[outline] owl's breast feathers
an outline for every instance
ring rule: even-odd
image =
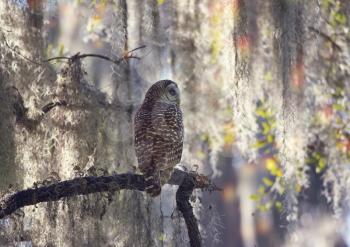
[[[181,161],[184,133],[182,113],[178,105],[161,102],[155,102],[157,103],[148,104],[144,103],[135,116],[135,148],[140,170],[144,173],[151,169],[152,170],[162,170],[172,168]]]

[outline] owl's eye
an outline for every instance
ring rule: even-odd
[[[169,91],[170,95],[175,96],[177,93],[175,89],[173,88],[169,89]]]

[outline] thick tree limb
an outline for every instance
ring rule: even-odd
[[[53,183],[47,186],[37,187],[31,188],[24,190],[6,194],[3,198],[0,198],[0,219],[1,219],[13,213],[17,210],[26,206],[33,205],[43,202],[57,201],[63,198],[102,192],[113,192],[124,189],[133,190],[144,191],[147,185],[143,175],[128,173],[124,174],[116,174],[109,176],[95,176],[79,177],[69,180]],[[185,220],[188,230],[191,246],[196,247],[201,246],[201,239],[196,218],[194,216],[192,207],[190,204],[189,199],[194,189],[199,188],[211,190],[220,190],[205,177],[194,172],[187,172],[177,169],[175,169],[168,184],[180,185],[176,195],[176,199],[177,205]]]
[[[198,224],[193,212],[193,209],[189,201],[191,195],[196,186],[196,180],[195,176],[191,175],[185,177],[182,182],[176,194],[176,200],[177,206],[179,210],[182,214],[184,218],[186,225],[187,225],[188,235],[190,239],[190,243],[191,247],[200,247],[201,245],[201,238],[200,233],[198,228]]]

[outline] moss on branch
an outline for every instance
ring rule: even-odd
[[[116,174],[109,176],[93,176],[79,177],[64,181],[56,182],[46,186],[36,187],[20,191],[9,193],[0,198],[0,219],[12,214],[18,209],[43,202],[57,201],[63,198],[102,192],[114,192],[122,189],[144,191],[147,185],[143,175],[127,173],[125,174]],[[220,190],[204,176],[193,172],[187,172],[177,169],[175,169],[168,183],[174,185],[180,185],[176,195],[176,200],[178,208],[181,212],[185,220],[187,227],[191,245],[196,247],[201,246],[201,239],[196,218],[194,216],[192,207],[190,204],[189,199],[194,189],[199,188],[210,190]]]

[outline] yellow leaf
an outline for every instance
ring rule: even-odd
[[[258,141],[251,146],[254,148],[259,149],[265,146],[267,143],[266,143],[262,141]]]
[[[165,1],[166,0],[157,0],[158,4],[158,5],[162,5]]]
[[[276,201],[275,203],[275,207],[279,213],[280,212],[281,212],[283,208],[283,206],[281,202],[280,201]]]
[[[272,158],[268,158],[267,160],[266,158],[265,165],[266,163],[266,167],[269,171],[273,171],[277,169],[276,161]]]
[[[267,137],[267,141],[268,143],[272,143],[274,138],[273,137],[272,135],[268,135]]]
[[[276,173],[274,175],[277,177],[282,177],[283,175],[283,173],[281,169],[279,169],[281,168],[277,169]]]
[[[227,144],[232,144],[234,142],[235,138],[234,133],[234,129],[232,124],[226,124],[224,127],[224,143]]]
[[[268,81],[272,81],[273,77],[272,79],[272,73],[270,71],[266,72],[266,74],[264,76],[264,80],[270,82]]]
[[[268,206],[266,205],[260,204],[262,205],[258,205],[258,209],[262,212],[265,212],[269,210]]]
[[[273,175],[277,177],[281,177],[283,176],[283,172],[279,166],[278,168],[277,162],[272,158],[268,158],[267,160],[266,158],[265,164],[268,171]]]
[[[274,174],[275,176],[280,178],[281,177],[283,176],[283,173],[281,169],[279,169],[281,168],[277,169],[276,173]]]
[[[263,134],[266,135],[270,132],[271,129],[269,125],[265,122],[262,123],[263,130]]]
[[[161,234],[158,239],[161,241],[164,241],[166,236],[164,235],[166,234]]]
[[[266,111],[262,109],[257,109],[256,112],[257,115],[263,117],[263,118],[267,118],[268,116]]]
[[[263,186],[259,186],[258,191],[259,194],[264,195],[265,193],[265,187]]]
[[[273,181],[266,177],[263,178],[263,183],[267,186],[272,186],[273,185]]]
[[[298,193],[300,193],[302,189],[302,186],[300,184],[296,184],[295,187],[295,191]]]
[[[227,133],[224,137],[224,143],[227,144],[231,144],[233,143],[235,139],[233,134],[231,133]]]
[[[259,201],[261,198],[261,196],[256,194],[252,194],[250,197],[251,200],[255,201]]]

